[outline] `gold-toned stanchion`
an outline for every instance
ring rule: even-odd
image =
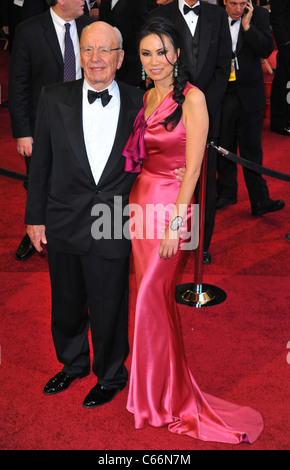
[[[224,291],[218,287],[203,283],[203,264],[204,242],[205,214],[206,192],[207,169],[208,161],[208,145],[205,150],[200,177],[200,184],[198,201],[199,203],[199,244],[195,251],[195,264],[194,283],[187,283],[176,286],[175,298],[178,303],[198,308],[216,305],[221,303],[226,299],[226,295]]]

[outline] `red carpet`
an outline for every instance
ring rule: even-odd
[[[140,450],[145,455],[148,450],[154,450],[156,455],[174,450],[183,451],[185,457],[192,450],[289,450],[289,389],[290,355],[289,302],[289,259],[290,241],[286,241],[285,234],[290,231],[289,209],[290,205],[289,183],[268,178],[271,198],[284,198],[286,206],[282,211],[257,218],[252,217],[241,169],[239,167],[239,185],[238,204],[217,212],[215,231],[211,246],[212,264],[204,267],[204,282],[222,288],[227,294],[227,301],[217,306],[199,309],[179,306],[188,360],[194,375],[202,390],[224,399],[255,408],[264,415],[265,428],[259,440],[252,445],[244,444],[235,446],[203,442],[171,434],[166,428],[135,430],[132,416],[126,410],[127,387],[109,405],[91,410],[83,409],[82,401],[97,379],[92,375],[75,383],[64,393],[50,397],[43,395],[42,389],[49,378],[60,369],[55,355],[50,332],[50,290],[46,255],[35,255],[23,264],[15,260],[15,251],[25,232],[23,220],[26,193],[21,182],[1,176],[1,228],[0,267],[1,311],[0,342],[1,346],[0,429],[0,450]],[[290,173],[289,144],[287,138],[270,132],[267,117],[263,131],[264,165],[280,172]],[[24,173],[24,163],[18,155],[11,135],[8,109],[0,108],[1,130],[0,144],[1,154],[0,167]],[[3,102],[7,97],[7,70],[8,54],[0,50],[0,64]],[[194,256],[190,255],[185,262],[181,282],[193,282]],[[131,302],[129,332],[131,346],[133,334],[135,284],[132,266],[131,281]],[[130,355],[127,364],[130,369]]]

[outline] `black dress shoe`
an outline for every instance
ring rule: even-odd
[[[286,135],[290,136],[290,128],[288,127],[286,127],[282,128],[284,127],[279,128],[272,126],[271,127],[271,131],[274,132],[275,132],[282,135]]]
[[[56,394],[61,392],[67,389],[74,380],[82,378],[88,375],[89,373],[90,372],[86,372],[82,374],[75,376],[70,376],[61,370],[60,372],[53,377],[49,381],[44,388],[43,392],[48,395]]]
[[[16,259],[20,261],[24,261],[31,257],[35,252],[36,250],[30,239],[28,235],[26,234],[22,240],[17,250],[16,255]]]
[[[113,389],[109,390],[98,384],[96,384],[96,385],[88,394],[85,399],[83,403],[83,406],[87,408],[92,408],[101,406],[111,401],[115,397],[118,392],[122,390],[125,386],[120,387],[117,389]]]
[[[237,203],[237,199],[235,198],[236,199],[231,198],[227,198],[221,197],[222,198],[217,198],[216,203],[216,209],[218,210],[224,207],[229,205],[233,205]]]
[[[211,262],[211,256],[209,252],[208,251],[204,251],[203,256],[203,264],[210,264]]]
[[[266,199],[264,201],[256,203],[254,207],[252,209],[252,215],[254,216],[258,216],[262,215],[266,213],[274,212],[284,208],[285,204],[284,200],[281,199],[277,200]]]

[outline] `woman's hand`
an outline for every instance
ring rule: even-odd
[[[179,230],[174,230],[170,229],[170,226],[167,226],[162,239],[160,243],[158,253],[160,257],[166,260],[177,254],[178,250],[179,242]]]

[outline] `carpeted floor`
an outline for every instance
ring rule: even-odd
[[[46,254],[36,255],[22,263],[15,260],[15,251],[25,232],[23,220],[26,194],[21,182],[0,176],[1,206],[0,286],[1,301],[0,342],[1,346],[0,377],[0,450],[130,450],[183,451],[185,455],[192,450],[289,450],[289,378],[290,366],[289,293],[290,289],[289,270],[290,241],[286,241],[285,234],[290,231],[289,209],[290,205],[289,183],[267,178],[271,197],[284,199],[287,205],[282,211],[257,218],[252,217],[241,169],[239,167],[239,185],[238,204],[217,212],[215,231],[211,246],[212,264],[204,267],[204,282],[222,288],[227,294],[227,300],[218,306],[198,309],[180,305],[180,312],[186,350],[192,371],[201,389],[218,397],[255,408],[264,415],[265,427],[260,439],[252,445],[244,444],[237,446],[203,442],[171,434],[166,428],[135,430],[132,416],[125,409],[128,386],[109,405],[91,410],[83,409],[82,400],[97,380],[93,375],[76,382],[64,393],[49,397],[42,393],[43,386],[60,368],[55,355],[50,332],[50,293]],[[266,117],[263,134],[264,166],[290,174],[289,138],[269,132],[269,119]],[[0,107],[1,134],[0,139],[0,167],[24,173],[24,163],[18,155],[11,134],[8,110]],[[0,52],[2,101],[7,100],[8,53]],[[129,338],[132,346],[135,296],[134,268],[132,264],[130,283],[131,288]],[[180,283],[193,282],[194,258],[193,254],[186,257]],[[126,364],[130,370],[130,354]]]

